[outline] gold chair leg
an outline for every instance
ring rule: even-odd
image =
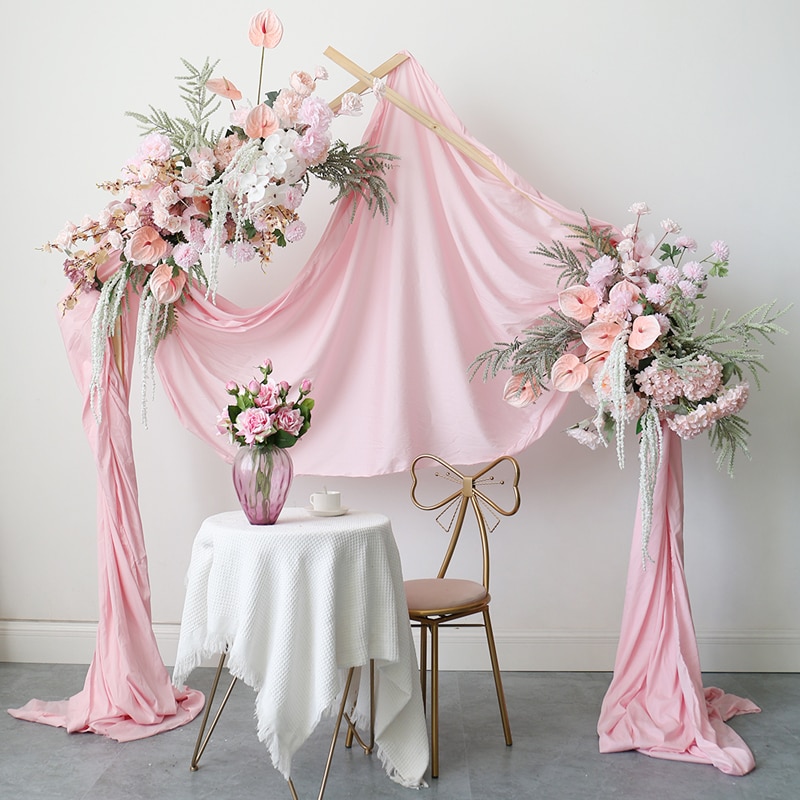
[[[491,622],[488,608],[483,611],[484,625],[486,633],[492,667],[503,728],[506,745],[512,746],[512,737],[500,672],[499,666]]]
[[[439,767],[438,736],[438,713],[439,709],[438,698],[439,679],[438,664],[438,625],[434,624],[431,628],[431,722],[431,778],[438,778]]]
[[[206,706],[190,764],[190,771],[197,771],[199,762],[229,698],[237,679],[233,677],[205,738],[203,737],[214,697],[216,693],[226,658],[228,652],[223,652],[220,659],[212,686],[211,692],[206,701]]]
[[[427,714],[427,626],[421,623],[420,628],[420,681],[423,706],[423,711]]]

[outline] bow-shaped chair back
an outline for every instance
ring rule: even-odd
[[[422,510],[431,511],[443,509],[436,519],[445,532],[451,532],[450,540],[438,573],[437,578],[445,577],[460,537],[468,508],[472,508],[476,518],[480,539],[482,558],[482,583],[489,592],[490,564],[488,534],[496,528],[501,516],[508,517],[516,513],[520,505],[519,483],[520,469],[517,461],[512,456],[502,456],[472,475],[466,475],[439,457],[431,454],[423,454],[414,459],[411,468],[412,483],[411,498],[415,505]],[[442,499],[432,503],[422,502],[418,496],[421,476],[431,465],[434,469],[432,477],[443,480],[456,486],[455,490],[448,492]],[[504,494],[505,503],[501,505],[501,498],[493,499],[492,494]],[[487,523],[487,513],[491,519]]]

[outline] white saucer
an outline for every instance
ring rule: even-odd
[[[306,507],[308,512],[315,516],[326,517],[334,517],[343,515],[347,513],[350,509],[343,507],[337,510],[328,511],[324,510],[316,510],[310,507]]]

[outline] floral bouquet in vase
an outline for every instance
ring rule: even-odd
[[[254,378],[242,386],[232,380],[225,385],[230,403],[220,414],[216,424],[219,435],[227,435],[239,448],[233,461],[233,480],[235,489],[243,510],[251,524],[274,524],[283,507],[293,478],[293,463],[288,451],[309,429],[314,401],[309,395],[312,389],[311,381],[302,379],[295,400],[289,400],[291,386],[285,381],[276,381],[272,376],[272,362],[268,359],[259,367],[261,379]]]
[[[774,313],[774,302],[756,308],[732,322],[729,313],[712,313],[707,332],[700,332],[700,303],[710,278],[727,275],[730,249],[721,239],[711,243],[708,254],[697,260],[697,243],[669,218],[662,221],[660,237],[643,232],[640,221],[650,210],[645,203],[635,203],[629,210],[635,220],[620,231],[592,226],[587,216],[585,226],[567,225],[574,248],[559,240],[531,251],[543,257],[550,266],[560,269],[558,307],[526,329],[511,343],[498,344],[478,356],[472,364],[472,377],[483,367],[483,379],[509,368],[512,374],[505,384],[504,398],[519,408],[535,401],[546,389],[578,393],[594,413],[566,431],[571,437],[593,449],[615,440],[619,465],[624,467],[624,436],[627,424],[634,423],[639,437],[640,493],[642,501],[643,563],[648,559],[647,546],[652,520],[652,502],[661,451],[662,423],[685,440],[706,432],[718,455],[718,466],[726,465],[731,475],[736,451],[747,453],[748,424],[739,414],[748,399],[749,383],[744,379],[746,370],[759,387],[759,370],[765,368],[753,344],[760,338],[772,343],[772,334],[787,332],[775,322],[787,309]]]

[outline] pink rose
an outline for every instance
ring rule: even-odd
[[[268,9],[253,16],[250,22],[249,33],[249,39],[254,46],[271,49],[277,46],[281,40],[283,33],[283,27],[281,22],[277,15],[272,10]]]
[[[632,329],[628,340],[628,344],[631,349],[638,350],[644,350],[651,346],[661,334],[661,327],[657,318],[651,315],[636,317],[633,322]]]
[[[583,341],[590,350],[605,351],[610,351],[614,341],[621,331],[622,327],[619,323],[607,321],[597,321],[588,325],[582,332],[581,337]]]
[[[639,301],[641,290],[637,285],[627,280],[616,282],[609,292],[609,304],[612,305],[617,312],[624,315],[629,311],[636,311],[635,307],[638,306],[640,311],[641,307]]]
[[[167,256],[170,250],[170,245],[162,238],[157,230],[151,226],[143,226],[133,233],[129,241],[127,249],[130,260],[137,264],[154,265]]]
[[[553,366],[551,372],[551,380],[555,389],[565,392],[570,392],[576,390],[585,382],[588,377],[589,373],[588,367],[577,357],[573,354],[565,354],[558,359]]]
[[[257,443],[262,443],[275,430],[273,426],[271,416],[264,410],[260,408],[249,408],[244,410],[238,415],[235,425],[236,432],[244,438],[246,443],[250,445]]]
[[[244,123],[244,129],[247,136],[251,138],[265,138],[276,131],[279,126],[279,121],[277,116],[273,110],[265,104],[261,103],[250,111],[247,116]]]
[[[558,301],[560,309],[565,315],[580,322],[584,323],[589,321],[598,305],[599,299],[596,290],[584,285],[574,285],[560,292],[558,296]]]
[[[299,409],[283,406],[275,413],[274,418],[276,428],[283,430],[293,435],[297,435],[303,423],[303,418]]]
[[[184,289],[187,277],[185,272],[166,263],[161,263],[152,273],[149,280],[150,289],[158,302],[162,304],[170,304],[178,300]],[[177,270],[177,275],[173,273]]]
[[[312,94],[315,88],[315,80],[309,73],[302,71],[296,71],[291,74],[289,83],[291,88],[302,97],[307,97]]]
[[[256,395],[254,401],[257,406],[271,412],[275,411],[281,403],[280,388],[270,381],[266,384],[260,385],[256,392],[251,387],[251,392]]]
[[[300,391],[304,394],[309,394],[312,390],[312,384],[311,380],[306,378],[301,381]]]

